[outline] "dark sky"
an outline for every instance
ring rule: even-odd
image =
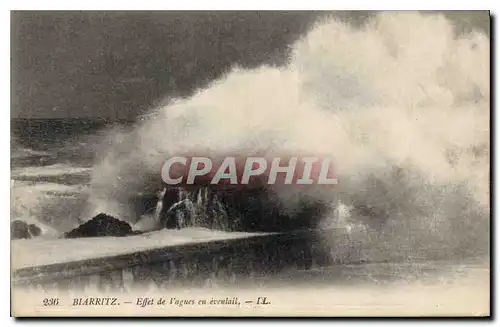
[[[313,12],[192,12],[188,13],[178,12],[12,12],[12,117],[44,118],[65,117],[99,117],[113,119],[133,118],[136,114],[168,95],[187,95],[197,87],[218,76],[236,62],[248,67],[259,65],[264,62],[279,63],[286,55],[286,46],[302,33],[317,14]]]
[[[325,13],[311,12],[91,12],[69,12],[53,11],[31,12],[24,11],[11,13],[12,97],[12,118],[37,118],[96,117],[110,119],[131,119],[165,97],[171,95],[189,95],[194,89],[219,76],[234,63],[247,67],[257,66],[263,63],[281,63],[286,57],[287,46],[303,33],[316,18]],[[454,13],[460,20],[489,26],[484,14],[479,17]],[[361,21],[367,16],[367,12],[345,13],[336,14],[355,22]]]

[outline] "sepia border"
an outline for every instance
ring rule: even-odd
[[[53,1],[51,4],[43,3],[43,9],[56,9],[54,8],[63,9],[111,9],[96,1],[86,1],[85,4],[71,4],[58,1],[57,2]],[[475,1],[471,3],[453,2],[454,9],[460,8],[465,9],[471,9],[471,7],[478,9],[491,8],[497,4],[492,1],[488,2],[480,1]],[[345,9],[351,9],[364,6],[365,9],[367,3],[369,7],[373,4],[368,1],[361,1],[366,5],[360,4],[356,4],[356,1],[344,1],[345,5],[335,2],[341,8],[329,8],[334,10]],[[138,9],[137,6],[141,6],[141,9],[150,9],[154,8],[159,9],[157,4],[146,4],[145,2],[125,4],[127,2],[121,2],[119,6],[129,7],[126,9]],[[394,8],[395,9],[404,9],[400,7],[408,6],[408,4],[403,5],[399,3],[390,1],[380,1],[376,3],[380,9]],[[5,98],[7,103],[10,96],[9,92],[10,86],[5,86],[10,84],[10,78],[8,81],[5,77],[9,75],[10,67],[6,67],[4,70],[5,84],[3,90],[4,100]],[[285,9],[282,4],[270,5],[267,1],[259,5],[256,4],[259,2],[252,2],[251,6],[266,7],[270,9]],[[433,8],[440,5],[433,1],[420,1],[414,4],[420,8],[424,7]],[[10,163],[5,155],[4,168],[2,171],[5,175],[5,186],[7,185],[7,181],[10,180],[10,175],[7,171],[7,165],[10,171]],[[192,1],[187,4],[183,1],[184,6],[191,7],[187,9],[200,8],[206,6],[205,3],[197,1],[196,2]],[[5,193],[2,199],[5,201],[1,207],[7,211],[10,205],[9,198],[6,193],[11,191],[4,188]],[[5,147],[4,151],[10,151],[10,146],[8,139],[10,136],[10,132],[8,136],[1,138],[1,144]],[[6,119],[0,121],[1,123],[6,125],[1,129],[6,132],[10,130],[8,120]],[[228,8],[223,4],[217,4],[214,2],[210,2],[210,8],[215,8],[220,9],[223,7]],[[4,15],[2,20],[6,26],[9,19],[9,13],[5,11],[1,11]],[[23,9],[33,9],[41,5],[37,3],[33,2],[28,4],[28,8]],[[5,232],[4,240],[10,240],[10,235],[8,234],[8,230],[6,227]],[[7,298],[3,306],[6,309],[9,305],[11,299]],[[5,27],[3,30],[3,35],[8,37],[6,39],[10,38],[8,31]],[[491,282],[491,290],[490,297],[493,299],[494,282]],[[311,7],[316,7],[311,1],[307,1],[307,6],[310,10]],[[492,256],[491,267],[492,274],[493,276],[494,266],[493,254]],[[492,249],[492,254],[495,253],[493,248],[495,244],[493,236],[491,241]],[[493,229],[496,224],[492,221],[491,225],[492,229],[491,228],[492,237],[494,233]],[[8,241],[5,241],[7,246],[7,252],[10,252],[10,245]],[[191,312],[186,312],[179,315],[183,316],[190,316]],[[492,109],[492,125],[494,120],[497,121]],[[10,278],[10,271],[9,269],[4,279]],[[491,38],[493,43],[495,33],[492,29]],[[4,58],[3,64],[6,66],[9,58]],[[15,8],[8,8],[11,9],[20,9],[21,5],[16,4]],[[4,56],[9,57],[8,51],[4,50]],[[495,194],[497,193],[492,191],[492,199],[496,199]],[[226,314],[222,312],[215,315],[217,316],[221,316]],[[448,314],[442,313],[436,316],[447,316]],[[10,293],[5,289],[4,297]],[[497,151],[493,151],[492,164],[494,163],[494,153]],[[493,202],[492,205],[492,213],[495,213]],[[238,5],[230,4],[234,6],[238,7],[246,5]],[[494,179],[494,175],[492,170],[491,178]],[[279,313],[272,316],[279,316],[283,315]],[[292,4],[291,6],[295,9],[299,9]],[[135,321],[131,321],[127,323],[138,323]],[[248,313],[248,316],[252,316],[255,314]],[[492,310],[490,314],[494,315],[494,310]],[[91,321],[87,323],[95,324],[96,323]],[[494,106],[494,102],[492,98],[492,107]],[[22,298],[23,303],[27,298]],[[492,71],[495,67],[492,63]],[[494,129],[492,129],[492,137],[494,133]],[[9,314],[15,314],[14,310]],[[51,323],[49,320],[43,323]],[[492,84],[495,88],[496,92],[496,85]],[[490,143],[494,146],[495,142]],[[376,316],[385,316],[383,315],[373,315]],[[160,8],[163,9],[171,9],[169,8]],[[11,213],[5,212],[6,215]],[[12,322],[11,318],[8,323]],[[233,8],[237,10],[241,8]],[[297,295],[302,297],[305,295]],[[490,304],[494,304],[493,300]],[[321,4],[317,7],[322,7]],[[469,295],[473,297],[473,294]],[[221,2],[215,1],[219,3]],[[492,165],[491,169],[493,169]],[[67,8],[72,7],[74,8]],[[493,52],[493,46],[492,47]]]

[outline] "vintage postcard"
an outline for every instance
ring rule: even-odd
[[[11,106],[11,315],[17,317],[81,316],[246,317],[351,317],[490,316],[490,13],[486,11],[445,12],[204,11],[12,11],[11,16],[12,101]]]

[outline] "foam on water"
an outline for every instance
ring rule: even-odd
[[[11,174],[14,177],[33,177],[54,176],[58,176],[66,174],[73,174],[86,173],[90,172],[91,168],[80,167],[76,167],[66,164],[54,164],[54,165],[35,167],[30,167],[16,168],[12,169]]]
[[[305,198],[329,204],[332,210],[323,217],[323,226],[338,225],[339,216],[344,224],[359,227],[353,237],[374,249],[373,256],[397,253],[406,256],[434,253],[459,254],[467,250],[475,253],[489,251],[489,119],[489,58],[489,37],[478,31],[457,34],[451,21],[438,14],[400,13],[377,14],[358,29],[329,17],[318,21],[307,34],[291,45],[291,54],[287,64],[278,67],[264,66],[251,70],[235,67],[222,78],[199,90],[190,98],[170,100],[166,105],[155,108],[130,131],[111,130],[102,142],[93,170],[60,165],[49,166],[42,169],[25,168],[12,171],[17,176],[40,176],[91,173],[92,179],[88,192],[69,202],[53,201],[44,189],[28,195],[25,188],[19,188],[14,195],[14,211],[20,211],[24,217],[42,217],[61,230],[71,229],[78,221],[102,212],[136,223],[140,215],[134,210],[131,199],[142,193],[155,193],[161,184],[160,169],[165,159],[173,155],[199,154],[217,157],[258,153],[272,156],[315,154],[332,159],[340,184],[333,188],[268,186],[284,209],[292,213],[301,206]],[[365,229],[379,230],[379,238],[368,237]]]
[[[323,19],[291,47],[292,53],[287,64],[278,68],[265,66],[251,70],[235,67],[221,79],[187,99],[175,99],[165,106],[157,108],[132,132],[110,134],[107,155],[94,166],[89,213],[103,212],[135,220],[127,201],[139,191],[155,191],[159,182],[161,164],[169,156],[181,153],[209,154],[213,157],[231,154],[247,154],[258,151],[269,155],[314,153],[333,158],[341,185],[330,189],[297,189],[272,186],[284,207],[294,210],[305,196],[332,203],[332,209],[339,203],[349,209],[349,219],[369,225],[380,216],[388,217],[388,222],[381,227],[386,234],[381,242],[391,249],[405,244],[410,252],[421,244],[447,247],[449,251],[465,246],[487,248],[489,224],[489,38],[478,31],[456,35],[452,23],[439,14],[426,15],[407,13],[380,13],[358,29],[332,19]],[[419,237],[404,240],[411,229]]]
[[[28,182],[11,179],[11,220],[20,220],[30,223],[35,224],[42,229],[42,235],[48,237],[57,237],[62,232],[68,231],[78,225],[80,215],[86,204],[85,185],[75,185],[71,186],[55,183]]]

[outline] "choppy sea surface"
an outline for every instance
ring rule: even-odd
[[[46,235],[55,234],[69,230],[78,224],[85,201],[85,193],[90,179],[90,175],[96,152],[95,149],[102,132],[108,128],[111,123],[102,120],[80,119],[45,119],[41,120],[25,119],[13,119],[11,123],[11,220],[18,219],[37,224],[43,228]]]
[[[473,260],[456,260],[415,264],[402,263],[394,264],[368,264],[325,268],[318,270],[290,272],[284,275],[263,280],[259,289],[275,301],[277,297],[290,300],[280,301],[278,308],[287,313],[292,308],[303,305],[295,295],[299,293],[318,299],[315,311],[323,304],[327,307],[331,306],[339,310],[339,314],[360,315],[373,311],[377,314],[425,314],[461,314],[484,315],[489,313],[489,263],[486,257]],[[103,121],[73,120],[13,120],[12,125],[11,154],[11,220],[18,219],[37,224],[45,231],[38,240],[16,240],[14,246],[20,251],[23,245],[34,250],[40,244],[39,253],[46,252],[50,254],[38,257],[61,260],[63,256],[55,256],[51,250],[45,251],[55,240],[43,240],[43,238],[52,239],[58,235],[75,227],[84,218],[84,209],[87,202],[87,194],[97,145],[110,124]],[[23,257],[32,265],[35,251],[29,250],[32,256]],[[462,301],[461,296],[475,299],[471,302]],[[85,249],[91,246],[81,245],[73,248]],[[255,285],[245,285],[241,286],[253,289]],[[83,244],[92,240],[80,240]],[[289,288],[290,282],[297,287]],[[141,246],[140,241],[132,247]],[[119,243],[112,245],[120,247]]]

